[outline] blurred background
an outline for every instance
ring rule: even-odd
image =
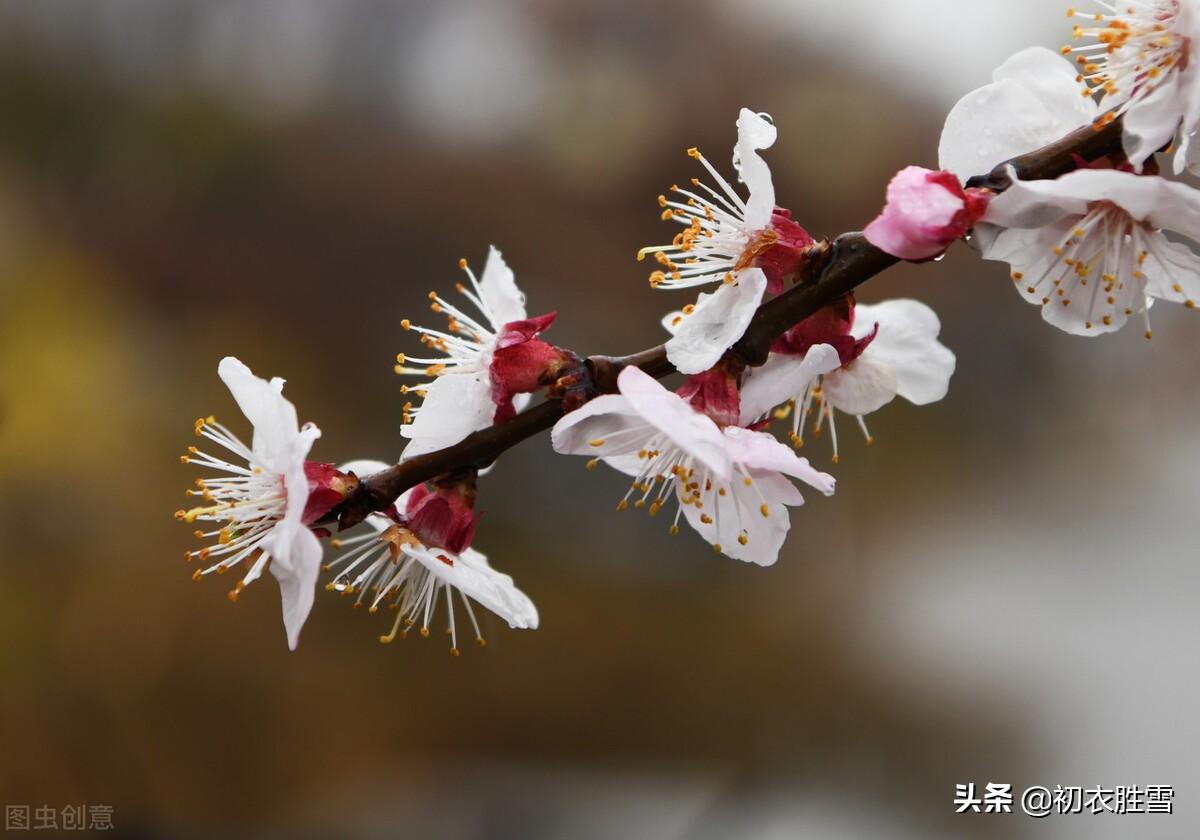
[[[452,659],[440,638],[378,645],[389,624],[321,591],[297,653],[287,653],[274,583],[263,581],[232,607],[221,583],[190,581],[190,529],[172,520],[195,473],[177,462],[198,415],[211,413],[248,432],[214,370],[221,355],[236,354],[260,374],[288,377],[287,395],[325,431],[313,455],[327,461],[398,455],[401,396],[392,357],[412,348],[398,322],[426,315],[425,292],[456,283],[460,256],[480,268],[490,242],[504,250],[535,311],[560,310],[550,339],[584,353],[626,353],[663,340],[658,318],[682,299],[648,289],[635,250],[664,236],[655,196],[698,171],[683,151],[694,144],[726,167],[740,105],[772,113],[781,139],[768,154],[780,199],[818,237],[859,228],[879,209],[888,177],[909,162],[933,167],[943,113],[1012,52],[1032,42],[1058,47],[1069,35],[1060,4],[1037,0],[550,2],[354,0],[12,0],[0,3],[0,792],[5,805],[111,804],[117,833],[126,837],[765,838],[1196,836],[1200,677],[1195,505],[1200,487],[1195,315],[1156,306],[1151,343],[1136,329],[1090,341],[1055,332],[1011,290],[1006,269],[958,247],[941,263],[894,269],[862,289],[861,301],[912,295],[935,307],[959,363],[948,399],[924,410],[897,402],[873,417],[871,450],[845,426],[837,497],[809,497],[777,566],[760,570],[717,556],[690,532],[671,540],[662,521],[612,511],[626,480],[550,454],[545,436],[511,452],[482,486],[480,548],[539,605],[542,627],[531,633],[485,624],[489,647]],[[955,783],[1176,786],[1176,815],[1162,816],[954,815]],[[828,467],[826,439],[805,454]]]

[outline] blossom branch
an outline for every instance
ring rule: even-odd
[[[616,392],[617,375],[626,367],[635,366],[657,379],[675,372],[663,344],[625,357],[592,356],[551,390],[550,399],[504,422],[471,434],[457,444],[438,451],[411,457],[360,482],[343,502],[323,519],[344,529],[359,523],[370,513],[385,510],[406,490],[442,475],[481,469],[493,463],[502,453],[521,442],[553,427],[570,409],[581,403],[580,392],[588,396]],[[791,327],[854,290],[864,282],[900,261],[870,244],[861,233],[853,232],[811,246],[794,286],[760,307],[745,333],[730,352],[745,365],[757,366],[765,362],[772,343]],[[1010,166],[1021,180],[1054,179],[1077,168],[1080,160],[1093,161],[1122,155],[1122,121],[1118,118],[1096,128],[1089,124],[1066,135],[1059,140],[1033,152],[1013,158],[995,167],[990,173],[968,179],[966,186],[1002,192],[1011,186]]]

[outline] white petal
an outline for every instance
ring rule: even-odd
[[[826,400],[835,408],[852,415],[864,415],[877,410],[892,400],[898,392],[898,384],[895,370],[891,364],[877,357],[873,358],[865,353],[847,366],[825,376],[822,383],[822,392]]]
[[[284,380],[276,377],[269,382],[253,374],[247,366],[234,357],[224,357],[218,365],[218,374],[229,389],[240,409],[253,426],[254,431],[252,449],[256,455],[274,471],[281,473],[286,471],[299,430],[296,410],[292,403],[281,395]]]
[[[1081,96],[1075,68],[1055,52],[1042,47],[1031,47],[1011,57],[993,73],[994,82],[967,94],[954,107],[947,118],[939,147],[940,167],[953,172],[963,179],[988,172],[996,165],[1008,159],[1037,149],[1094,120],[1099,109],[1092,100]]]
[[[729,455],[735,465],[757,471],[768,471],[798,478],[826,495],[832,495],[835,489],[835,478],[812,467],[806,458],[798,457],[792,448],[781,443],[770,434],[731,426],[723,430]]]
[[[404,450],[406,458],[439,450],[458,443],[471,433],[492,426],[496,407],[491,397],[490,379],[484,372],[467,374],[445,373],[427,386],[425,398],[412,423],[401,426],[401,434],[412,441]]]
[[[348,473],[352,472],[361,479],[367,478],[375,473],[388,469],[393,465],[380,461],[368,459],[357,459],[338,466],[338,470],[344,473]]]
[[[668,358],[681,373],[696,374],[707,370],[716,364],[727,350],[743,336],[761,301],[767,285],[766,277],[759,268],[740,271],[734,284],[721,284],[715,293],[700,293],[693,313],[685,318],[666,345]]]
[[[1008,227],[1041,227],[1068,216],[1084,216],[1091,202],[1108,201],[1122,208],[1138,221],[1147,221],[1156,226],[1173,230],[1200,241],[1200,191],[1186,185],[1154,176],[1143,176],[1115,170],[1078,170],[1054,180],[1014,181],[1011,187],[992,201],[985,217],[987,222]]]
[[[635,367],[628,367],[621,372],[618,378],[620,392],[643,419],[719,476],[728,480],[731,465],[726,452],[725,440],[720,430],[712,420],[694,409],[678,395],[668,390],[652,377]]]
[[[1146,291],[1151,296],[1178,303],[1200,303],[1200,257],[1182,244],[1171,242],[1161,234],[1151,234],[1154,238],[1153,247],[1141,269],[1148,279]]]
[[[594,399],[560,419],[553,428],[551,437],[554,450],[562,454],[583,455],[594,457],[613,457],[641,450],[656,431],[630,404],[623,395],[604,395]]]
[[[733,558],[765,567],[775,563],[790,527],[789,514],[785,506],[803,504],[803,498],[791,483],[777,474],[767,472],[752,476],[753,485],[747,486],[739,479],[724,487],[726,494],[720,494],[721,487],[715,486],[702,496],[703,510],[687,504],[682,508],[689,525],[710,544],[719,545],[723,553]],[[768,515],[763,517],[761,511],[762,504],[768,504]],[[743,546],[738,538],[743,535],[748,538]],[[712,521],[705,523],[705,515]]]
[[[675,335],[687,316],[680,309],[669,313],[662,318],[661,324],[670,334]]]
[[[498,331],[504,324],[526,319],[525,297],[516,284],[514,272],[508,267],[499,250],[491,246],[480,280],[481,297],[494,319],[493,328]]]
[[[1172,140],[1179,126],[1185,105],[1180,99],[1181,89],[1176,78],[1159,85],[1148,95],[1129,108],[1124,117],[1122,139],[1127,158],[1132,165],[1140,170],[1143,162]]]
[[[315,586],[319,575],[322,547],[320,542],[310,529],[301,525],[297,527],[289,534],[276,529],[277,536],[271,550],[272,558],[270,569],[280,585],[283,618],[289,649],[296,650],[300,632],[313,606]],[[288,556],[288,564],[280,562],[280,555]]]
[[[812,381],[840,366],[840,357],[832,346],[823,344],[812,346],[803,358],[788,354],[769,354],[766,364],[749,370],[741,388],[741,425],[749,425],[766,415],[773,408],[789,400],[802,395]]]
[[[775,207],[775,193],[769,167],[757,152],[773,145],[777,136],[777,130],[773,123],[764,116],[743,108],[737,121],[738,139],[735,151],[735,162],[738,167],[740,178],[750,191],[746,203],[745,224],[748,229],[755,230],[768,227]]]
[[[1127,320],[1126,310],[1141,312],[1145,305],[1144,284],[1129,282],[1112,292],[1114,304],[1108,304],[1106,295],[1099,294],[1097,284],[1079,294],[1074,290],[1081,279],[1062,263],[1063,258],[1053,250],[1066,241],[1081,219],[1077,216],[1068,216],[1053,224],[1031,229],[982,226],[991,231],[984,239],[983,255],[986,259],[1008,262],[1019,276],[1014,285],[1025,300],[1042,307],[1042,316],[1047,322],[1073,335],[1093,336],[1119,330]],[[1070,298],[1057,293],[1059,287],[1070,290]],[[1126,252],[1132,257],[1132,248],[1125,248]],[[1061,286],[1053,285],[1057,279]]]
[[[469,548],[457,556],[435,549],[405,551],[420,562],[437,577],[502,618],[514,629],[536,629],[539,619],[536,607],[526,595],[516,588],[511,577],[491,568],[484,554]],[[447,564],[442,558],[452,561]]]
[[[922,405],[938,401],[946,395],[956,362],[955,355],[937,340],[940,329],[940,320],[932,309],[919,301],[908,299],[895,299],[872,305],[862,304],[856,307],[854,332],[858,338],[861,330],[864,336],[875,323],[879,324],[878,334],[860,358],[877,357],[893,369],[898,394],[914,404]]]

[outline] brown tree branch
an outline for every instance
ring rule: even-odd
[[[869,244],[861,233],[854,232],[814,246],[796,285],[760,307],[746,332],[731,351],[751,366],[764,363],[772,343],[786,330],[900,261]],[[561,400],[549,399],[506,422],[471,434],[459,443],[439,451],[409,458],[360,482],[357,488],[326,518],[344,529],[361,522],[369,513],[384,510],[409,488],[455,470],[486,467],[512,446],[552,427],[566,412]],[[1088,125],[1041,149],[1000,164],[989,173],[971,178],[966,185],[1001,192],[1010,185],[1009,166],[1024,180],[1055,178],[1076,168],[1080,158],[1089,161],[1122,155],[1122,125],[1119,119],[1098,130]],[[656,378],[662,378],[676,371],[667,358],[664,344],[624,357],[592,356],[584,361],[593,393],[615,393],[620,370],[635,365]]]

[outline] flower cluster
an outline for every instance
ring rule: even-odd
[[[1132,316],[1141,315],[1150,338],[1149,309],[1154,299],[1195,306],[1200,297],[1200,260],[1190,248],[1167,237],[1167,230],[1200,240],[1200,191],[1157,175],[1153,160],[1129,150],[1143,148],[1130,140],[1130,125],[1137,129],[1139,110],[1156,101],[1143,87],[1112,86],[1107,96],[1124,93],[1125,156],[1077,161],[1077,169],[1052,180],[1023,180],[1011,169],[1011,186],[991,202],[974,231],[984,258],[1009,263],[1015,288],[1028,301],[1040,306],[1044,320],[1068,333],[1087,336],[1116,331]],[[1050,50],[1032,47],[1012,57],[994,72],[992,83],[970,93],[957,103],[946,120],[939,152],[941,165],[963,178],[1050,143],[1074,129],[1106,121],[1114,112],[1100,113],[1101,106],[1091,97],[1080,97],[1076,69]],[[1169,39],[1168,20],[1142,3],[1143,26],[1162,27],[1160,38]],[[1110,73],[1118,73],[1118,56],[1134,48],[1131,40],[1114,45],[1107,65]],[[1137,67],[1140,60],[1131,53],[1125,59]],[[1172,126],[1179,126],[1183,113],[1174,114]]]
[[[262,380],[235,358],[222,359],[217,371],[254,430],[250,446],[211,416],[194,425],[208,452],[191,446],[181,460],[207,472],[188,493],[200,501],[175,517],[197,525],[196,580],[237,570],[231,601],[268,569],[280,585],[288,646],[295,648],[322,570],[330,575],[324,587],[370,613],[393,612],[384,644],[444,622],[454,656],[467,633],[482,646],[488,612],[514,628],[537,628],[540,618],[532,601],[475,548],[482,470],[496,454],[485,442],[526,438],[530,419],[551,417],[553,450],[623,473],[628,485],[616,508],[662,515],[673,535],[685,524],[719,553],[760,567],[775,564],[804,495],[797,483],[829,497],[836,479],[795,452],[810,437],[829,434],[832,466],[839,463],[838,417],[851,418],[871,444],[866,418],[898,398],[923,406],[945,398],[956,364],[933,309],[909,297],[866,304],[818,278],[834,245],[818,243],[776,198],[775,184],[764,156],[779,134],[769,115],[742,108],[732,157],[733,181],[696,149],[688,150],[705,174],[658,197],[662,219],[682,226],[669,243],[641,249],[637,257],[656,261],[649,285],[666,292],[713,286],[661,321],[670,336],[659,351],[682,377],[669,388],[629,359],[581,358],[545,340],[557,312],[530,316],[513,272],[493,246],[478,277],[463,259],[455,301],[430,291],[431,310],[446,320],[440,328],[400,321],[400,332],[416,336],[422,349],[398,354],[395,370],[407,379],[400,432],[406,443],[398,464],[362,460],[335,466],[308,458],[320,430],[301,424],[278,379]],[[1102,11],[1076,17],[1077,48],[1023,50],[997,68],[990,83],[962,97],[945,120],[937,170],[906,166],[888,184],[883,211],[863,230],[859,253],[917,262],[939,259],[956,240],[970,239],[986,259],[1007,262],[1018,292],[1060,330],[1086,336],[1115,331],[1134,315],[1146,319],[1155,299],[1195,306],[1200,297],[1200,257],[1170,234],[1200,240],[1200,190],[1160,176],[1155,153],[1174,153],[1174,171],[1199,171],[1200,71],[1191,50],[1200,32],[1200,0],[1135,0],[1126,6],[1097,0]],[[1093,129],[1113,135],[1106,152],[1079,153],[1101,145],[1082,141],[1041,180],[1010,161]],[[805,307],[785,330],[774,314],[787,295]],[[559,405],[518,418],[533,394],[542,391]],[[432,480],[395,482],[408,468]],[[332,533],[363,522],[359,533]]]

